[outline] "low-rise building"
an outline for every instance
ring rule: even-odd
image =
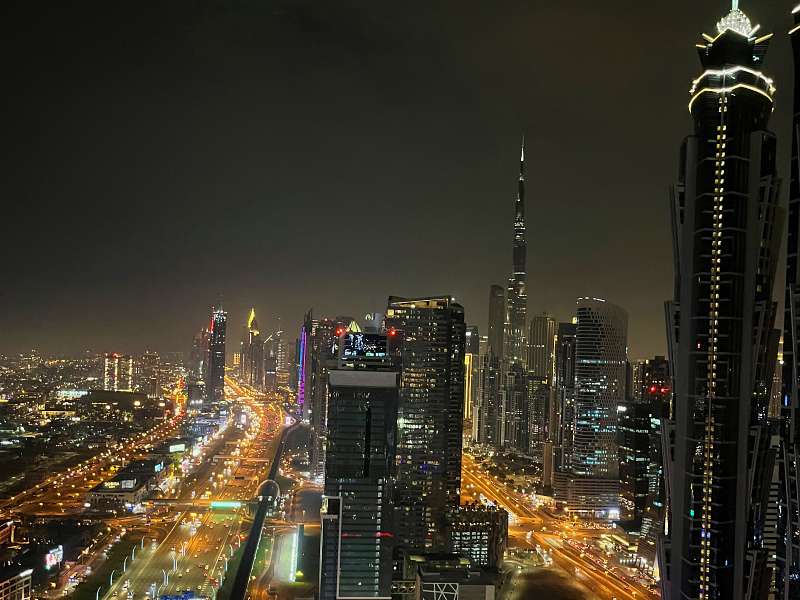
[[[89,494],[88,499],[92,509],[101,511],[122,510],[132,511],[147,498],[162,480],[165,470],[165,460],[150,460],[133,461],[110,479],[94,487]]]
[[[503,558],[508,540],[508,513],[501,508],[474,503],[461,506],[448,517],[448,529],[447,533],[449,549],[452,553],[469,559],[472,567],[494,569],[498,567]]]
[[[17,566],[11,566],[0,568],[0,600],[29,600],[32,596],[31,592],[32,588],[32,569],[22,569]]]

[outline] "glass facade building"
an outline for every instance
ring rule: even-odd
[[[396,333],[401,339],[401,382],[398,419],[397,481],[395,490],[396,530],[400,542],[413,549],[442,548],[447,543],[442,537],[447,512],[460,504],[460,498],[465,332],[464,309],[449,296],[410,299],[390,297],[385,322],[387,331]]]
[[[393,367],[387,348],[387,335],[342,333],[340,337],[339,364],[327,372],[329,400],[328,404],[323,507],[321,513],[322,527],[319,600],[332,600],[338,598],[387,598],[391,597],[392,553],[394,543],[393,508],[393,488],[395,468],[399,374]],[[344,357],[347,348],[368,348],[349,358]]]

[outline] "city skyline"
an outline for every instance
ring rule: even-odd
[[[550,7],[425,5],[416,14],[344,0],[334,9],[315,0],[279,0],[270,5],[244,3],[170,5],[157,20],[146,6],[137,14],[46,8],[37,17],[12,6],[29,45],[11,103],[27,101],[9,135],[26,139],[0,189],[32,209],[0,230],[12,253],[0,297],[0,507],[0,599],[253,600],[514,600],[549,594],[537,577],[548,570],[570,579],[593,600],[800,600],[800,156],[800,5],[762,7],[756,0],[722,0],[678,12],[634,7],[615,20],[613,7],[571,10]],[[27,114],[38,117],[25,136]]]
[[[192,4],[179,5],[151,20],[146,7],[138,15],[114,14],[116,7],[49,8],[8,40],[35,47],[12,72],[19,118],[9,128],[10,142],[19,146],[3,189],[5,196],[36,207],[7,222],[3,232],[13,259],[4,268],[14,285],[0,293],[0,352],[13,353],[36,347],[47,353],[77,353],[88,347],[98,351],[187,351],[183,342],[220,295],[233,323],[240,324],[253,304],[267,328],[279,314],[285,327],[298,322],[309,306],[297,306],[296,297],[320,298],[312,307],[321,314],[374,312],[393,294],[409,296],[450,291],[465,308],[467,321],[485,330],[486,282],[504,283],[508,270],[507,243],[519,138],[526,133],[529,314],[548,311],[559,321],[569,320],[577,297],[593,294],[628,309],[632,358],[665,353],[662,301],[670,296],[672,274],[666,189],[675,176],[674,133],[687,131],[686,74],[695,70],[691,43],[700,24],[710,29],[727,4],[683,1],[665,11],[657,6],[636,6],[612,18],[606,7],[507,7],[487,20],[484,9],[443,4],[425,9],[418,19],[387,18],[383,8],[284,6],[274,12],[217,10],[202,18]],[[365,231],[361,242],[373,249],[357,279],[345,268],[315,259],[332,253],[335,236],[325,235],[325,222],[367,222],[401,203],[408,209],[391,223],[398,241],[385,245],[383,231]],[[775,131],[789,130],[791,63],[787,36],[777,35],[767,64],[777,83]],[[789,5],[752,2],[742,6],[754,20],[779,34],[789,29]],[[616,65],[611,86],[595,72],[573,77],[570,65],[590,48],[597,61]],[[76,81],[82,91],[66,95],[64,110],[80,130],[41,108],[49,90],[68,88]],[[222,208],[213,222],[223,237],[218,256],[200,255],[201,242],[212,231],[204,212],[217,201]],[[330,103],[309,100],[286,113],[287,95],[294,90],[310,98],[338,83],[354,92],[334,94]],[[424,253],[443,243],[454,248],[444,271],[423,266]],[[619,102],[620,98],[656,84],[661,92],[646,103]],[[566,30],[579,42],[552,57],[547,51]],[[186,102],[138,94],[129,99],[132,86],[174,93]],[[660,115],[647,139],[639,137],[639,125],[652,113]],[[108,216],[98,206],[113,202],[114,234],[101,233]],[[356,306],[348,298],[355,280],[370,282]],[[790,139],[781,135],[779,164],[787,164]],[[89,40],[95,50],[65,43],[65,36]],[[280,61],[311,73],[300,82]],[[469,42],[481,30],[484,47],[477,53]],[[446,22],[450,45],[433,33]],[[285,81],[288,90],[270,96],[275,81]],[[24,7],[17,7],[17,22],[31,22]],[[49,173],[31,188],[32,170]],[[581,100],[587,87],[593,90],[589,111]],[[310,208],[319,214],[313,225],[303,219]],[[169,57],[162,66],[152,65],[157,52]],[[647,60],[628,49],[648,46]],[[57,54],[64,69],[45,66]],[[37,131],[39,146],[21,141]],[[606,43],[624,30],[625,43]],[[216,284],[207,275],[225,266]],[[110,277],[110,261],[125,277]],[[430,216],[423,224],[414,217],[423,210]],[[384,268],[388,255],[395,257],[391,271]],[[615,232],[600,239],[594,228]],[[107,20],[117,23],[111,30],[98,27]]]

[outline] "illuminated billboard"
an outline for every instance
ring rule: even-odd
[[[63,546],[60,545],[55,548],[49,551],[45,556],[45,569],[50,570],[57,567],[63,560]]]
[[[237,501],[212,501],[210,505],[211,509],[237,509],[241,507],[241,502]]]
[[[186,444],[184,443],[177,443],[169,446],[169,453],[174,453],[185,452],[186,448]]]
[[[370,334],[349,332],[343,336],[343,346],[342,350],[344,359],[363,358],[381,358],[387,356],[386,340],[385,336],[378,334]]]

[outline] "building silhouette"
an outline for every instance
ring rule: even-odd
[[[663,596],[670,599],[760,599],[771,584],[770,549],[765,543],[771,481],[775,456],[768,413],[770,391],[779,335],[774,328],[776,308],[772,295],[780,245],[779,182],[776,171],[776,137],[766,128],[773,108],[773,83],[761,70],[771,35],[760,35],[734,1],[734,8],[717,25],[717,36],[706,36],[698,47],[702,70],[691,86],[689,108],[695,126],[681,147],[679,177],[671,198],[676,281],[674,299],[667,307],[670,357],[674,378],[672,419],[664,434],[670,445],[665,461],[670,517],[662,552]]]

